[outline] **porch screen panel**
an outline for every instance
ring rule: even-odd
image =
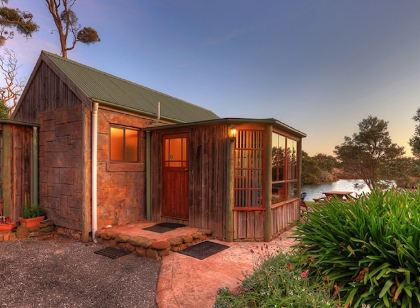
[[[260,208],[264,207],[263,198],[263,130],[247,130],[239,130],[235,141],[234,158],[234,194],[235,198],[234,203],[234,207],[238,209],[253,208]]]

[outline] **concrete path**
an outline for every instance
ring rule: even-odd
[[[158,261],[129,255],[113,260],[93,253],[102,247],[94,243],[86,244],[65,239],[43,240],[12,241],[0,243],[0,307],[140,307],[144,308],[155,307],[155,294],[160,265]]]
[[[220,288],[227,287],[231,289],[235,289],[240,285],[243,278],[252,273],[254,267],[271,254],[278,252],[284,252],[288,251],[294,242],[290,237],[292,232],[290,231],[284,233],[278,238],[268,243],[257,243],[239,242],[231,243],[219,242],[231,247],[204,260],[200,260],[177,253],[172,253],[163,259],[158,283],[156,300],[159,307],[165,308],[188,307],[197,307],[202,308],[213,307],[217,291]]]

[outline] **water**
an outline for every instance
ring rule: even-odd
[[[334,191],[351,191],[353,196],[357,194],[365,193],[370,192],[370,190],[363,180],[337,180],[339,181],[329,183],[325,183],[317,185],[304,185],[302,188],[302,192],[306,192],[307,194],[304,201],[311,201],[315,198],[324,197],[323,192]]]

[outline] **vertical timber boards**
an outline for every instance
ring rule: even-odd
[[[189,149],[189,221],[179,221],[192,226],[212,230],[215,237],[223,239],[225,232],[225,213],[224,206],[226,197],[226,193],[225,189],[226,185],[227,129],[227,125],[212,125],[210,126],[193,126],[188,128],[178,129],[162,129],[151,132],[151,146],[152,160],[151,164],[152,172],[152,220],[159,221],[174,221],[176,220],[161,217],[162,195],[162,139],[164,135],[184,133],[189,133],[190,138]]]
[[[272,211],[273,237],[285,231],[290,228],[293,224],[295,222],[299,219],[300,212],[299,204],[299,200],[294,200],[277,207],[271,209]]]
[[[2,188],[3,215],[11,217],[12,221],[16,221],[22,214],[24,204],[27,199],[29,203],[31,199],[31,164],[32,142],[32,127],[9,124],[2,124],[2,160],[1,164]]]
[[[70,89],[55,73],[47,64],[41,63],[33,79],[29,85],[26,93],[16,110],[14,117],[15,120],[25,121],[37,124],[38,118],[37,116],[39,112],[50,111],[54,110],[59,107],[71,107],[82,103]]]

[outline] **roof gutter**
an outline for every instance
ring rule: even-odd
[[[133,108],[122,106],[118,104],[110,103],[96,98],[92,98],[92,102],[97,102],[101,104],[101,106],[106,106],[125,111],[131,112],[137,114],[155,118],[157,117],[157,114],[155,114]],[[168,117],[162,116],[160,115],[159,120],[164,120],[178,124],[187,123],[179,120]]]

